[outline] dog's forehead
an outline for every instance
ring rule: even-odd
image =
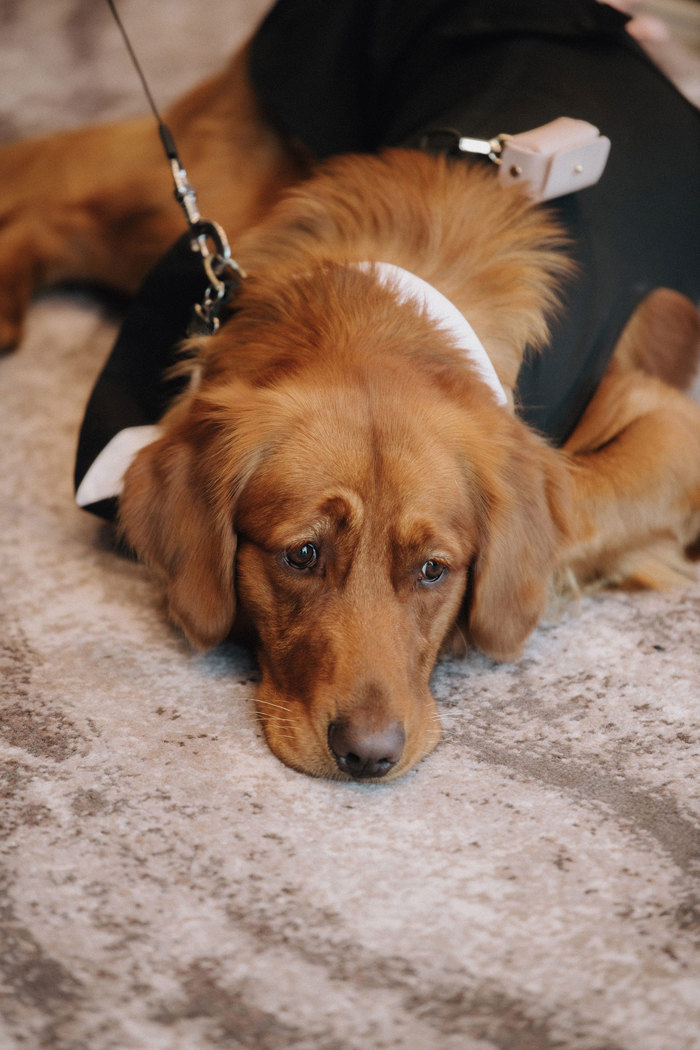
[[[395,390],[366,387],[350,382],[316,387],[311,382],[307,385],[292,383],[273,392],[266,391],[257,412],[266,447],[265,464],[269,472],[277,471],[295,487],[299,481],[316,482],[323,488],[334,482],[360,489],[381,474],[383,487],[392,483],[418,486],[451,482],[462,444],[460,430],[465,418],[448,403],[440,401],[433,390],[420,391],[412,400],[398,395]]]
[[[443,534],[470,514],[472,479],[460,460],[457,443],[441,428],[420,425],[420,419],[394,407],[379,418],[369,408],[336,398],[280,420],[278,426],[269,425],[265,450],[239,499],[237,521],[252,535],[267,534],[272,543],[305,531],[317,535],[340,529],[347,533],[371,532],[388,536],[394,544],[411,547],[429,543],[431,535]]]

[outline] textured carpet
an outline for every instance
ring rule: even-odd
[[[142,568],[112,552],[107,532],[72,505],[71,470],[77,429],[88,390],[114,336],[116,319],[94,297],[63,292],[35,302],[22,350],[0,362],[0,761],[0,1049],[5,1050],[203,1050],[244,1047],[255,1050],[693,1050],[700,1045],[700,726],[700,584],[675,593],[590,596],[563,621],[537,630],[519,664],[499,667],[482,658],[442,664],[434,681],[444,727],[444,742],[418,769],[396,784],[368,786],[313,781],[285,769],[267,750],[254,714],[255,663],[233,645],[196,657],[164,620],[157,591]],[[5,0],[0,5],[1,107],[5,138],[144,109],[141,96],[105,7],[94,0]],[[123,3],[121,7],[161,101],[182,90],[217,62],[264,4],[231,0]]]

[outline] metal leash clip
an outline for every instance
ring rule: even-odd
[[[231,256],[230,246],[223,228],[216,222],[202,219],[199,209],[195,191],[180,160],[169,130],[161,123],[160,128],[162,140],[169,158],[175,187],[175,198],[183,209],[191,234],[191,247],[201,255],[204,269],[209,282],[201,303],[195,304],[189,328],[189,335],[215,334],[220,325],[220,314],[230,301],[246,274]]]
[[[201,219],[191,227],[193,233],[192,248],[201,254],[205,272],[209,280],[202,302],[195,305],[189,328],[189,335],[215,334],[220,325],[220,314],[230,302],[246,274],[231,256],[230,247],[222,227],[218,223]]]

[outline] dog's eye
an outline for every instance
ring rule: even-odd
[[[289,548],[285,552],[285,561],[292,567],[299,570],[308,570],[314,567],[318,560],[318,552],[316,547],[310,543],[305,543]]]
[[[443,563],[434,559],[430,559],[423,564],[420,575],[421,580],[427,583],[435,583],[447,572],[447,566]]]

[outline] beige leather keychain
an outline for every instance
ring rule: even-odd
[[[456,138],[453,148],[458,152],[485,155],[499,167],[498,179],[504,184],[522,183],[532,199],[539,202],[551,200],[593,185],[598,182],[605,168],[610,148],[610,140],[599,133],[598,128],[585,121],[564,116],[535,129],[514,135],[500,134],[489,140],[471,138],[452,133]]]

